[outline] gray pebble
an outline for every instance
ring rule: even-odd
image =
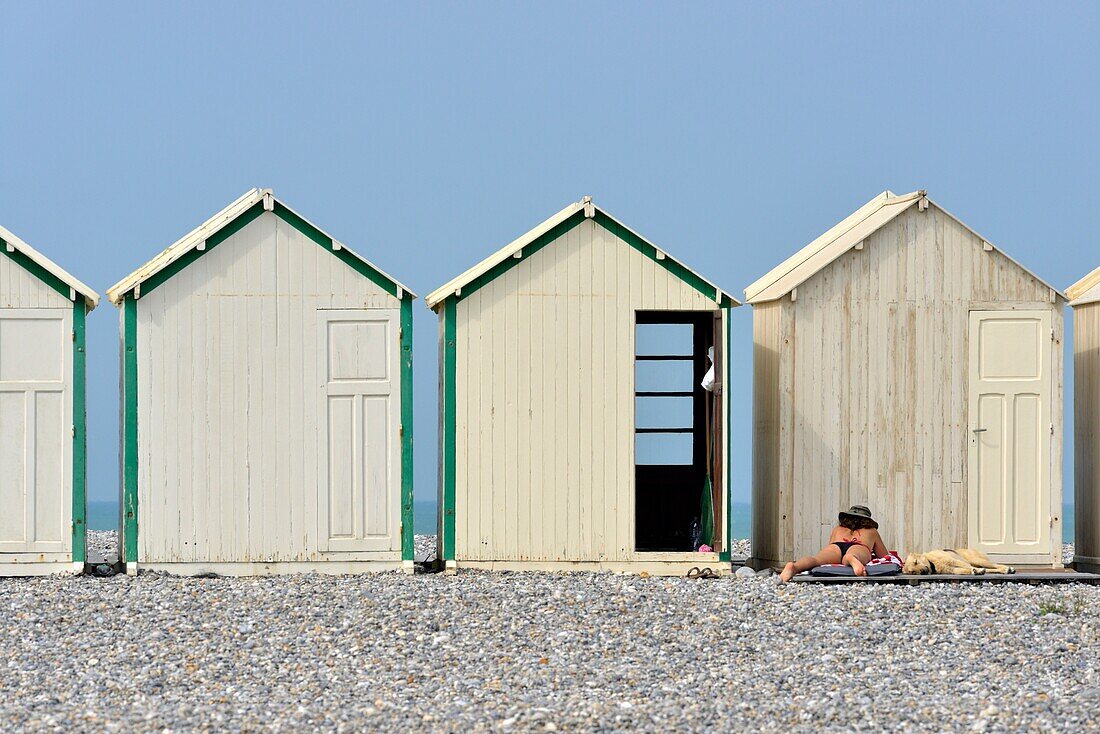
[[[661,731],[1080,731],[1100,729],[1100,587],[1005,585],[842,586],[781,585],[758,576],[710,581],[582,573],[497,574],[465,571],[454,576],[392,573],[345,577],[309,575],[250,579],[216,578],[197,580],[143,572],[139,577],[0,579],[0,718],[6,731],[161,731]],[[434,538],[417,536],[417,548],[434,548]],[[106,549],[118,541],[89,535]]]

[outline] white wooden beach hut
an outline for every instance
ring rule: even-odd
[[[1075,518],[1073,562],[1077,570],[1100,573],[1100,267],[1066,290],[1073,310],[1074,334],[1074,512]]]
[[[253,189],[110,289],[107,297],[121,309],[122,373],[121,420],[122,557],[130,574],[143,567],[185,574],[210,572],[239,575],[310,571],[342,573],[412,566],[412,456],[411,291],[277,200],[270,190]]]
[[[1062,352],[1064,296],[920,192],[899,196],[885,191],[747,288],[746,300],[754,306],[753,563],[768,566],[820,550],[841,508],[860,503],[871,507],[890,546],[906,552],[970,546],[1012,565],[1061,565]]]
[[[729,569],[728,422],[726,383],[729,310],[739,302],[586,199],[567,207],[431,294],[426,302],[440,317],[441,454],[439,551],[448,568],[646,570],[656,573],[682,573],[695,566]],[[713,347],[716,381],[712,393],[700,386],[711,364],[707,354]],[[699,552],[695,543],[711,545],[711,552]]]
[[[86,490],[85,317],[98,304],[99,295],[9,231],[0,226],[0,575],[35,575],[67,571],[82,572],[85,560]]]

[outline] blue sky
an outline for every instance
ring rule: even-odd
[[[879,191],[922,189],[1038,274],[1063,288],[1100,263],[1098,56],[1100,10],[1093,4],[950,3],[674,4],[604,3],[244,3],[0,5],[0,222],[101,292],[251,186],[273,187],[281,198],[423,295],[566,204],[585,194],[734,294]],[[105,303],[89,319],[90,497],[107,500],[117,493],[117,311]],[[415,321],[416,489],[418,500],[435,496],[436,346],[434,316],[418,302]],[[751,311],[735,310],[735,497],[748,499],[750,474]]]

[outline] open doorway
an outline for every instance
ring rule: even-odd
[[[720,553],[723,533],[722,410],[721,321],[719,312],[670,312],[638,311],[635,319],[635,550],[639,552],[694,552],[703,544]],[[713,365],[713,383],[704,388],[704,381]]]

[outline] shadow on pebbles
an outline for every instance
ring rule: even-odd
[[[774,576],[696,580],[593,574],[522,574],[465,572],[455,576],[392,573],[346,577],[311,575],[245,579],[190,579],[161,575],[0,579],[0,720],[5,730],[52,731],[343,731],[411,729],[416,731],[839,730],[862,731],[1077,731],[1100,727],[1100,587],[1069,585],[778,586]]]

